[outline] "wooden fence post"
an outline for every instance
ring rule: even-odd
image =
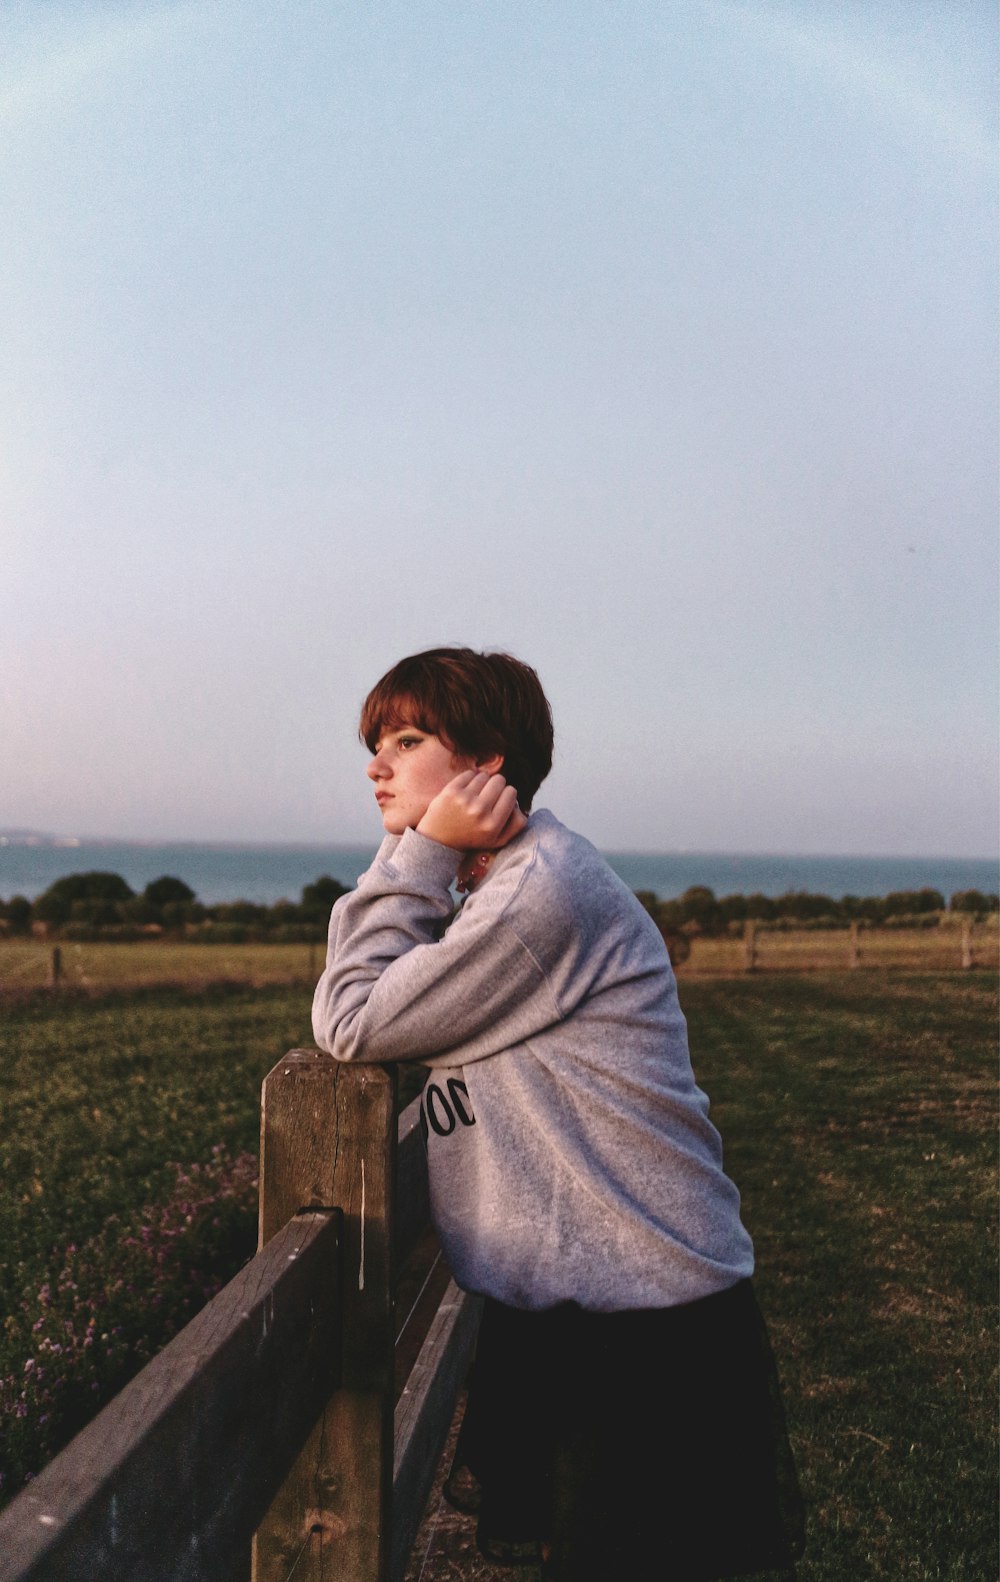
[[[745,970],[749,973],[755,972],[757,965],[757,948],[756,921],[752,919],[746,919],[744,927],[744,960]]]
[[[857,969],[860,964],[861,955],[859,937],[859,924],[857,920],[852,920],[849,929],[849,942],[848,965],[850,969]]]
[[[61,980],[62,968],[61,948],[56,944],[52,949],[50,963],[48,986],[53,989],[57,988]]]
[[[294,1569],[294,1582],[383,1582],[388,1562],[393,1448],[393,1373],[392,1226],[396,1144],[395,1073],[373,1065],[346,1065],[317,1050],[292,1051],[265,1079],[262,1098],[260,1209],[261,1247],[298,1211],[308,1206],[340,1208],[343,1216],[340,1247],[342,1331],[339,1344],[341,1381],[254,1539],[253,1582],[285,1582]]]
[[[968,970],[974,967],[974,958],[972,940],[972,919],[967,915],[962,918],[961,937],[961,965],[963,969]]]

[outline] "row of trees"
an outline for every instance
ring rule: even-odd
[[[68,875],[54,883],[33,902],[20,895],[0,904],[0,930],[11,935],[43,934],[47,937],[86,939],[97,937],[128,938],[165,933],[224,943],[263,940],[287,942],[323,939],[333,903],[350,888],[326,874],[303,888],[299,902],[281,901],[271,906],[242,901],[205,906],[186,883],[175,877],[165,875],[147,884],[142,893],[136,893],[120,875],[104,871]]]
[[[664,929],[712,935],[738,931],[748,919],[779,927],[841,928],[854,921],[871,926],[935,926],[947,912],[983,917],[1000,910],[1000,896],[970,890],[953,893],[948,904],[938,890],[929,888],[891,893],[883,897],[859,897],[848,895],[838,900],[824,895],[797,891],[773,898],[762,894],[735,894],[719,898],[709,887],[694,886],[677,899],[661,900],[652,892],[640,891],[637,896]]]
[[[250,940],[311,941],[324,937],[332,905],[349,888],[326,874],[303,888],[299,902],[281,901],[269,906],[242,901],[205,906],[182,880],[169,876],[158,877],[137,894],[119,874],[100,872],[69,875],[55,882],[32,903],[20,895],[0,904],[0,931],[12,935],[42,934],[62,938],[133,937],[160,932],[228,943]],[[779,897],[736,894],[718,898],[709,887],[693,886],[677,899],[661,900],[653,892],[637,891],[640,900],[666,931],[715,934],[737,931],[750,918],[772,926],[834,928],[856,921],[872,926],[935,926],[947,912],[984,917],[1000,909],[1000,897],[975,890],[956,892],[948,901],[934,888],[897,892],[878,898],[846,896],[838,900],[819,894],[794,891]]]

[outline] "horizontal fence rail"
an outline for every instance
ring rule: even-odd
[[[472,1358],[481,1311],[481,1299],[463,1292],[451,1280],[395,1411],[392,1539],[390,1565],[391,1582],[401,1582],[426,1503],[454,1412],[454,1406]]]
[[[336,1385],[334,1337],[338,1319],[337,1263],[338,1215],[311,1212],[294,1218],[261,1256],[249,1263],[27,1488],[0,1518],[0,1582],[88,1582],[92,1579],[245,1579],[248,1535],[262,1516],[316,1417],[318,1405]]]

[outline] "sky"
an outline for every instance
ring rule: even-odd
[[[0,825],[82,836],[250,841],[374,842],[380,829],[355,725],[365,693],[401,655],[447,642],[506,649],[536,666],[554,708],[557,763],[538,800],[606,849],[992,856],[997,850],[997,20],[987,0],[551,1],[279,0],[10,0],[0,20]]]

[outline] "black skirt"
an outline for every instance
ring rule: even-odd
[[[487,1298],[462,1428],[446,1495],[462,1509],[478,1509],[480,1549],[493,1560],[526,1561],[540,1542],[551,1552],[545,1575],[561,1582],[699,1582],[769,1570],[790,1574],[803,1545],[802,1504],[788,1442],[771,1348],[750,1280],[725,1291],[676,1308],[594,1314],[570,1302],[541,1312],[517,1311]]]

